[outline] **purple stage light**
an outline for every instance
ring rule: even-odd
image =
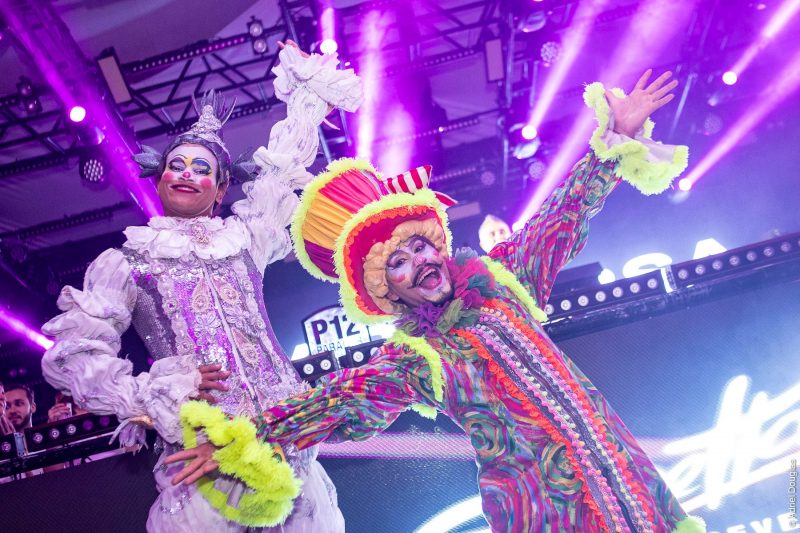
[[[338,44],[335,39],[335,16],[333,7],[330,4],[330,0],[321,2],[324,6],[321,12],[320,21],[320,39],[321,37],[320,51],[325,54],[330,54],[335,53],[338,49]]]
[[[82,94],[81,105],[94,126],[106,136],[102,145],[117,179],[115,183],[120,190],[131,197],[143,212],[149,217],[161,215],[162,209],[152,181],[139,179],[139,169],[130,156],[140,150],[132,134],[124,130],[115,116],[115,112],[102,98],[94,81],[80,66],[87,63],[83,53],[68,32],[51,31],[47,40],[40,40],[36,27],[29,24],[20,16],[20,11],[12,8],[7,2],[0,2],[0,13],[14,33],[19,43],[27,50],[41,74],[65,108],[71,110],[78,105],[75,94]],[[33,4],[34,14],[42,20],[49,20],[55,17],[46,3]]]
[[[738,80],[738,76],[736,72],[732,71],[726,71],[722,76],[722,81],[727,85],[731,86],[735,84]]]
[[[687,191],[691,190],[693,184],[690,180],[686,178],[681,178],[678,183],[678,186],[681,191]]]
[[[648,58],[657,57],[672,40],[673,35],[682,28],[681,19],[690,16],[691,10],[682,9],[680,3],[666,3],[661,0],[646,0],[638,9],[625,33],[619,40],[606,69],[603,70],[604,82],[618,84],[621,77],[627,73],[634,72],[638,74],[644,71],[649,65],[642,63]],[[536,213],[543,202],[566,175],[570,168],[587,149],[587,142],[595,125],[594,119],[591,111],[584,109],[578,116],[556,155],[549,163],[545,173],[539,184],[514,226],[520,226]],[[567,57],[567,53],[561,59],[554,70],[558,69]],[[663,20],[670,20],[674,23],[667,25],[663,24]]]
[[[537,137],[538,133],[536,127],[530,124],[529,124],[522,127],[521,132],[522,137],[527,140],[531,140]]]
[[[534,105],[529,122],[535,128],[539,128],[551,106],[556,94],[562,87],[565,78],[581,51],[594,23],[595,18],[608,2],[608,0],[595,0],[597,1],[582,2],[578,5],[575,15],[575,23],[568,28],[562,38],[561,54],[551,70]]]
[[[754,104],[732,125],[719,141],[690,171],[684,179],[693,185],[700,179],[727,154],[771,112],[783,102],[786,98],[800,87],[800,50],[798,50],[787,64],[775,77],[764,84],[765,90],[754,100]]]
[[[86,117],[87,113],[85,108],[79,105],[74,105],[69,111],[69,117],[72,122],[79,123],[83,121]]]
[[[783,30],[800,9],[800,0],[785,0],[783,4],[779,7],[761,31],[759,37],[750,44],[731,70],[739,76],[746,70],[758,54],[764,50],[764,49],[778,33]]]
[[[381,83],[382,57],[379,51],[380,42],[390,21],[378,11],[374,10],[367,13],[362,22],[361,31],[360,48],[365,52],[360,65],[360,75],[363,81],[364,93],[364,99],[358,115],[358,121],[356,151],[357,157],[372,160],[373,142],[375,138],[375,130],[378,110],[377,106]]]
[[[43,335],[36,330],[26,325],[23,321],[16,317],[9,311],[4,306],[0,306],[0,324],[6,329],[38,345],[46,350],[51,348],[54,342]]]

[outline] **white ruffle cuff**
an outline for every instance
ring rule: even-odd
[[[617,160],[616,173],[623,179],[645,194],[657,194],[667,189],[673,181],[688,166],[688,147],[681,145],[669,145],[651,140],[654,124],[649,118],[633,139],[614,131],[614,119],[605,96],[605,88],[601,83],[596,82],[587,86],[583,96],[585,103],[595,111],[598,126],[592,135],[590,145],[595,154],[603,161]],[[615,88],[611,90],[616,96],[625,97],[624,93],[621,89]]]

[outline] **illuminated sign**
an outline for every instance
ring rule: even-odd
[[[371,340],[370,332],[367,326],[354,323],[349,320],[341,306],[335,305],[321,309],[303,320],[303,328],[310,355],[332,350],[338,357],[344,355],[346,347],[365,343]]]
[[[670,441],[654,453],[652,458],[673,464],[669,467],[658,467],[660,472],[685,511],[690,512],[702,509],[715,510],[721,507],[726,497],[736,494],[771,477],[787,476],[786,507],[776,507],[776,514],[754,517],[742,523],[728,525],[714,533],[767,533],[800,530],[796,513],[797,456],[800,451],[800,383],[773,397],[762,391],[756,393],[748,400],[750,377],[739,375],[730,380],[722,391],[716,422],[709,430],[683,438]],[[414,531],[418,533],[445,533],[457,531],[482,515],[481,501],[478,495],[452,504],[427,520]],[[474,533],[489,533],[487,529],[470,529]]]

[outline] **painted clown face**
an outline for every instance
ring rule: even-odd
[[[432,243],[423,237],[416,235],[402,243],[398,247],[389,257],[386,264],[386,277],[389,289],[388,298],[414,308],[427,302],[434,303],[442,303],[451,297],[453,290],[449,271],[444,258]]]
[[[217,159],[210,150],[203,146],[195,144],[183,144],[170,151],[166,158],[165,169],[157,184],[157,190],[163,206],[165,215],[186,218],[192,218],[202,216],[211,216],[215,205],[221,202],[227,188],[227,183],[218,184],[219,165]]]

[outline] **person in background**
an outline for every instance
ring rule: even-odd
[[[53,422],[84,414],[89,412],[75,405],[72,397],[61,392],[56,394],[55,403],[48,411],[48,422]]]
[[[489,214],[485,218],[479,228],[479,243],[484,252],[488,253],[498,244],[507,241],[511,235],[511,229],[507,223],[501,219],[493,215]]]
[[[36,405],[32,389],[26,385],[20,384],[10,384],[5,386],[5,396],[6,416],[16,432],[21,432],[26,428],[32,426],[32,417],[36,410]]]

